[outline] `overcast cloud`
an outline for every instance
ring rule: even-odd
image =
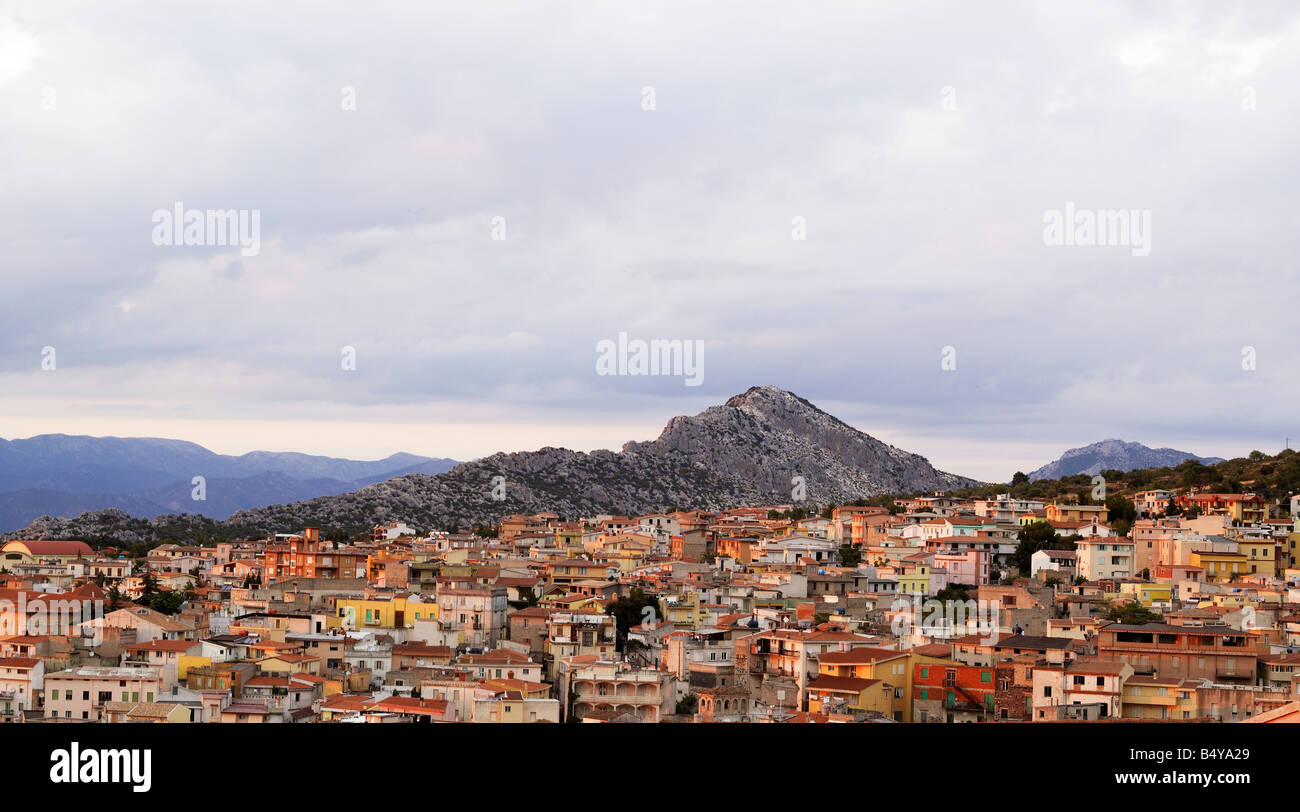
[[[0,437],[52,432],[180,437],[229,454],[260,448],[374,458],[400,451],[461,458],[555,444],[587,450],[655,436],[672,414],[693,413],[759,383],[788,388],[874,436],[926,455],[942,469],[1002,481],[1079,445],[1112,436],[1224,457],[1277,448],[1296,428],[1297,140],[1300,124],[1300,12],[1293,3],[1067,4],[496,3],[0,3]],[[687,388],[680,377],[596,376],[596,342],[618,335],[704,341],[704,385]],[[152,213],[180,201],[188,208],[259,210],[261,248],[155,246]],[[1046,246],[1043,214],[1066,207],[1150,211],[1150,255],[1122,246]],[[356,371],[341,369],[342,347],[356,348]],[[56,348],[57,369],[42,370],[43,347]],[[792,239],[792,218],[806,218],[806,240]],[[943,347],[955,349],[956,370],[941,369]],[[492,240],[496,217],[505,218],[506,240]],[[1254,348],[1255,369],[1242,369],[1244,347]]]

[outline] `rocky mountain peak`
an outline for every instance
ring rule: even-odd
[[[976,481],[937,470],[924,457],[898,449],[840,421],[794,393],[772,386],[757,386],[694,415],[670,418],[657,440],[626,443],[620,452],[602,451],[587,453],[549,447],[529,452],[499,453],[459,465],[446,473],[401,475],[353,492],[237,512],[226,522],[257,532],[283,531],[308,526],[359,528],[399,520],[421,529],[490,525],[508,513],[550,511],[572,518],[602,513],[635,515],[683,507],[718,509],[806,500],[807,505],[838,504],[888,493],[906,494],[975,485]]]

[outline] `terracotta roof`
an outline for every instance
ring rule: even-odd
[[[1075,661],[1067,666],[1066,671],[1070,673],[1117,676],[1127,667],[1127,663],[1112,661]]]
[[[840,651],[824,652],[817,656],[820,663],[839,664],[870,664],[881,660],[885,660],[908,656],[908,652],[868,647],[859,647],[846,651]]]
[[[537,664],[532,662],[530,656],[508,649],[499,649],[480,654],[469,654],[463,655],[457,659],[457,664],[492,665],[520,665]]]
[[[446,700],[391,696],[370,706],[367,710],[381,710],[407,714],[424,715],[442,715],[446,713],[448,705]]]
[[[30,669],[43,662],[37,658],[9,657],[7,658],[0,658],[0,668]]]
[[[256,676],[244,682],[245,687],[287,687],[289,683],[289,677],[260,676]]]
[[[816,679],[808,684],[808,690],[819,690],[835,692],[860,692],[882,681],[878,679],[870,679],[846,677],[839,677],[827,675],[819,675]]]
[[[412,656],[426,655],[429,656],[450,656],[453,650],[448,646],[435,646],[417,642],[414,643],[396,644],[392,647],[392,654],[395,656],[399,655]]]
[[[915,654],[932,657],[951,657],[952,651],[952,643],[933,643],[916,647],[910,650]]]
[[[8,549],[11,545],[23,545],[32,555],[94,555],[93,549],[83,541],[75,540],[15,540],[5,543],[4,547]]]

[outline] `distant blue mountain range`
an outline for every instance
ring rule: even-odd
[[[1195,459],[1207,465],[1225,461],[1217,457],[1201,457],[1192,453],[1169,448],[1151,448],[1139,443],[1113,439],[1107,439],[1090,445],[1067,450],[1060,458],[1028,474],[1029,480],[1053,479],[1080,474],[1094,475],[1104,470],[1127,471],[1144,468],[1175,466],[1188,459]]]
[[[13,440],[0,440],[0,532],[20,529],[41,516],[74,516],[89,510],[117,507],[132,515],[149,518],[168,513],[195,513],[223,520],[236,510],[280,504],[351,491],[404,474],[445,472],[460,464],[454,460],[399,453],[377,461],[359,461],[298,453],[256,451],[238,456],[220,455],[194,443],[171,439],[99,437],[53,434]],[[206,500],[192,499],[194,476],[205,477]]]

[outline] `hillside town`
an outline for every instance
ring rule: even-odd
[[[1254,494],[1156,491],[1134,494],[1132,521],[1115,522],[1107,505],[1014,498],[962,499],[944,493],[812,510],[790,504],[621,516],[508,515],[475,533],[428,532],[394,521],[361,537],[327,540],[316,526],[209,546],[162,544],[139,556],[74,540],[13,540],[0,551],[0,719],[24,723],[685,723],[1234,722],[1300,722],[1300,518],[1300,497],[1270,501]]]

